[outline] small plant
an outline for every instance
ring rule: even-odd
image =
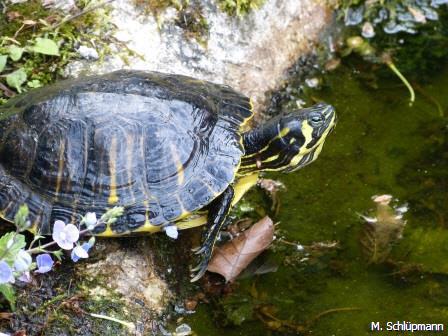
[[[31,227],[28,219],[29,209],[26,205],[20,207],[14,219],[14,223],[16,227],[16,231],[7,233],[0,238],[0,291],[10,304],[13,310],[15,303],[15,293],[12,285],[17,280],[25,282],[30,282],[32,277],[31,273],[47,273],[53,268],[54,264],[53,256],[60,261],[62,261],[63,250],[71,251],[71,259],[75,262],[82,258],[88,258],[88,253],[96,241],[92,236],[88,241],[82,242],[79,241],[80,237],[90,233],[98,226],[115,222],[123,213],[123,207],[115,207],[109,210],[98,219],[95,213],[89,212],[82,219],[79,225],[67,224],[59,220],[55,221],[52,234],[52,241],[45,244],[41,244],[43,236],[37,234],[27,247],[25,236],[21,233]],[[59,246],[59,250],[54,248]]]
[[[112,31],[104,7],[109,2],[98,3],[94,0],[84,1],[77,1],[70,10],[71,15],[61,11],[60,7],[45,7],[44,1],[36,0],[29,0],[25,2],[6,2],[0,12],[0,103],[4,103],[9,98],[18,93],[50,83],[63,74],[64,66],[72,60],[80,57],[100,59],[109,51],[108,44],[111,39],[110,32]]]

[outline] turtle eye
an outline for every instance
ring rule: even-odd
[[[312,117],[311,115],[310,121],[311,125],[315,127],[321,126],[323,122],[323,117],[319,115],[313,115]]]

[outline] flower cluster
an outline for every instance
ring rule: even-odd
[[[9,232],[0,238],[0,292],[3,293],[5,289],[17,280],[27,282],[31,282],[31,273],[45,273],[50,271],[55,263],[53,256],[60,261],[64,250],[71,251],[71,259],[75,262],[88,257],[89,250],[92,248],[95,242],[95,238],[91,237],[88,241],[80,242],[79,239],[84,235],[91,232],[98,226],[104,224],[110,224],[117,220],[123,213],[123,207],[116,207],[109,210],[98,219],[95,213],[89,212],[83,217],[79,225],[71,224],[67,224],[60,220],[56,220],[53,226],[52,237],[52,241],[43,245],[39,244],[44,236],[36,235],[31,243],[27,246],[24,235],[20,233],[31,227],[28,218],[28,209],[26,205],[21,207],[16,215],[14,220],[16,228],[16,232]],[[57,246],[60,249],[53,249]],[[34,247],[37,243],[38,247]]]

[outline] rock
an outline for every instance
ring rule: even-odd
[[[42,0],[42,3],[44,7],[53,9],[57,9],[67,13],[77,8],[74,0]]]
[[[99,56],[97,51],[93,48],[82,45],[77,50],[80,56],[85,59],[90,59],[95,60],[99,59]]]
[[[68,65],[66,76],[75,76],[83,72],[92,73],[102,73],[124,68],[140,69],[182,74],[229,85],[247,95],[252,97],[256,110],[260,110],[265,104],[265,93],[278,87],[284,77],[285,70],[294,64],[300,55],[307,53],[315,43],[330,17],[330,11],[318,1],[308,0],[267,0],[263,6],[244,17],[230,17],[218,8],[215,1],[207,0],[200,1],[203,17],[209,28],[206,44],[198,42],[195,38],[188,38],[183,29],[175,22],[179,12],[170,8],[161,13],[159,19],[144,13],[142,9],[135,6],[133,0],[117,0],[111,3],[113,7],[111,14],[112,23],[117,27],[114,37],[143,58],[135,57],[130,60],[128,66],[117,54],[107,58],[102,65],[81,60]],[[121,46],[113,46],[120,50]]]
[[[81,274],[87,278],[96,279],[98,278],[106,280],[107,287],[122,295],[131,305],[137,302],[142,302],[146,308],[156,314],[161,314],[166,308],[166,304],[174,297],[166,282],[161,276],[164,272],[169,272],[170,264],[174,262],[170,253],[164,251],[167,247],[152,239],[140,238],[142,239],[128,238],[132,241],[128,244],[111,239],[99,240],[95,246],[94,254],[101,256],[99,261],[83,263],[79,265]],[[158,260],[159,256],[155,256],[160,252],[164,252],[167,256],[161,266]],[[91,288],[92,293],[99,291],[95,288]],[[173,251],[177,248],[173,242]],[[100,288],[105,283],[102,282]]]

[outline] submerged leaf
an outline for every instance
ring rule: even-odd
[[[217,247],[208,267],[208,271],[218,273],[225,277],[226,281],[233,281],[260,253],[267,249],[273,240],[274,234],[274,226],[272,221],[269,217],[265,217],[255,224],[249,229],[245,231],[239,236],[233,240],[228,242],[222,246]]]
[[[364,227],[361,234],[360,241],[363,248],[363,252],[370,263],[378,264],[383,262],[388,258],[394,243],[401,239],[406,222],[402,217],[407,208],[404,206],[397,208],[392,207],[390,203],[393,197],[389,195],[382,195],[380,196],[374,196],[373,199],[377,206],[374,217],[370,217],[361,215],[361,218],[365,220]]]

